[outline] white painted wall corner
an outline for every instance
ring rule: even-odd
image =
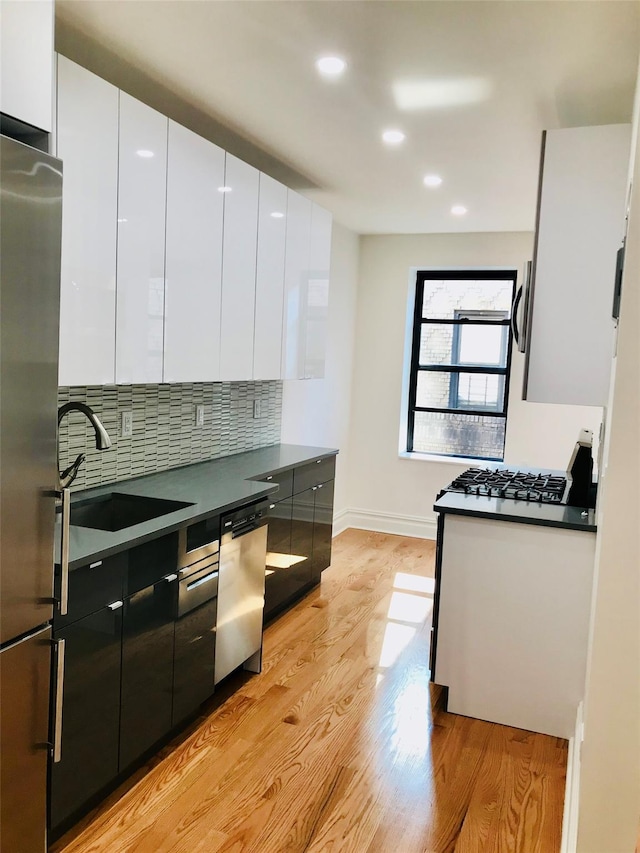
[[[569,741],[562,833],[561,849],[560,853],[576,853],[577,847],[580,776],[580,760],[584,728],[583,719],[583,703],[579,702],[574,735]]]
[[[364,509],[346,508],[334,515],[333,530],[334,537],[349,528],[353,528],[365,530],[432,540],[436,539],[437,524],[436,520],[422,517],[405,515],[393,513],[381,513]]]

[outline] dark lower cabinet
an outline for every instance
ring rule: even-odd
[[[269,531],[265,586],[265,622],[294,602],[313,586],[320,582],[322,571],[330,565],[331,557],[334,480],[326,482],[304,490],[290,498],[275,504],[269,516]]]
[[[174,624],[176,613],[177,573],[142,589],[125,599],[123,619],[120,740],[120,772],[124,770],[171,730],[172,722],[173,661],[174,653]]]
[[[173,711],[172,724],[175,725],[196,711],[199,706],[212,695],[214,688],[214,675],[217,605],[217,597],[215,597],[177,619],[175,626],[175,646],[173,692]]]
[[[313,524],[312,577],[316,582],[320,582],[321,572],[329,566],[331,562],[333,509],[334,501],[334,479],[317,486],[315,492]]]
[[[117,776],[119,742],[122,608],[113,610],[108,607],[103,608],[56,632],[53,639],[65,641],[61,760],[51,764],[50,824],[53,831],[64,827],[79,809]]]
[[[265,587],[265,597],[264,618],[266,622],[305,592],[311,583],[310,560],[307,546],[302,545],[304,537],[304,523],[300,520],[301,510],[294,497],[276,503],[269,515]]]

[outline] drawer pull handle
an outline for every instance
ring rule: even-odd
[[[69,583],[69,554],[70,532],[70,516],[71,494],[69,488],[63,488],[58,494],[61,506],[61,574],[60,615],[67,615],[68,609]]]
[[[110,609],[110,610],[115,611],[123,607],[123,602],[122,600],[118,600],[116,601],[111,603],[106,606]]]
[[[266,480],[269,481],[273,479],[273,477],[274,476],[270,475],[266,477]]]
[[[92,569],[96,568],[102,565],[103,561],[101,560],[90,564],[88,568]]]
[[[191,590],[211,581],[218,578],[219,573],[217,571],[209,574],[191,583],[187,584],[187,591],[191,591]]]
[[[57,648],[54,711],[53,761],[55,763],[60,763],[62,756],[62,721],[63,705],[65,664],[66,639],[59,639],[54,641]]]
[[[178,574],[174,573],[164,576],[163,580],[170,583],[174,581],[178,578]]]

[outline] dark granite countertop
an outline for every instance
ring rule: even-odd
[[[435,501],[434,512],[472,516],[496,520],[577,530],[596,533],[595,511],[556,504],[546,504],[493,497],[468,495],[452,492],[446,492]]]
[[[178,529],[188,523],[217,512],[227,511],[268,496],[277,491],[277,485],[255,480],[275,473],[288,470],[310,461],[335,455],[338,451],[334,449],[280,444],[251,451],[81,491],[73,494],[72,503],[102,496],[113,492],[186,502],[192,505],[147,521],[113,532],[75,526],[70,527],[70,570],[92,561],[107,557],[125,549]],[[56,532],[59,537],[59,525]]]

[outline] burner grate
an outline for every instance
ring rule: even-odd
[[[546,503],[562,503],[566,488],[566,478],[562,476],[531,472],[513,471],[506,469],[492,469],[470,468],[453,480],[446,490],[466,494],[487,496]]]

